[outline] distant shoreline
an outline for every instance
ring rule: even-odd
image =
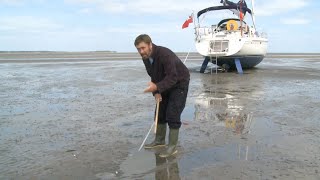
[[[100,53],[98,52],[105,53],[118,53],[115,51],[0,51],[0,53]]]
[[[49,63],[70,62],[72,63],[77,62],[97,62],[109,61],[141,60],[141,56],[136,52],[125,52],[103,51],[92,51],[74,52],[52,51],[0,51],[0,63]],[[312,59],[320,62],[320,53],[268,53],[265,58],[291,58]],[[176,52],[177,56],[183,61],[187,58],[187,61],[203,61],[204,57],[196,52],[190,52],[188,55],[188,52]]]
[[[66,54],[75,53],[106,53],[123,54],[135,54],[138,52],[126,52],[108,51],[0,51],[0,54],[13,53],[11,54],[26,53],[34,54],[37,53],[68,53]],[[271,52],[266,54],[268,55],[266,56],[273,55],[320,55],[320,51],[319,53],[303,53],[305,52],[298,53],[300,52],[296,53],[278,52],[277,53]],[[187,52],[174,52],[178,54],[185,53],[189,53]],[[197,52],[189,52],[192,54],[197,54]]]

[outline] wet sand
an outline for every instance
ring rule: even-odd
[[[187,104],[182,116],[183,124],[181,128],[178,148],[179,152],[176,156],[166,159],[158,158],[157,153],[163,149],[137,152],[153,121],[154,100],[151,95],[142,93],[149,79],[137,54],[129,53],[62,53],[40,53],[0,54],[0,179],[217,179],[319,179],[320,151],[320,97],[319,93],[320,77],[320,56],[316,54],[308,55],[286,55],[268,56],[256,68],[248,70],[242,75],[234,73],[210,73],[214,66],[208,67],[206,74],[200,74],[201,56],[192,53],[186,63],[191,73],[191,80]],[[184,60],[186,52],[178,55]],[[147,140],[152,141],[153,134]]]

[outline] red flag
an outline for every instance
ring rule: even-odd
[[[241,11],[239,14],[240,21],[241,20],[242,21],[244,19],[244,15]]]
[[[182,28],[183,29],[188,27],[191,22],[192,24],[193,20],[192,16],[188,16],[190,17],[183,23]]]
[[[240,0],[240,8],[239,17],[241,21],[243,21],[244,15],[242,11],[242,2],[243,4],[242,0]]]

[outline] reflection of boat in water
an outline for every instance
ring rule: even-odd
[[[205,57],[205,59],[202,65],[200,72],[204,72],[209,61],[227,70],[237,68],[239,72],[238,67],[247,68],[252,68],[261,62],[266,54],[268,40],[264,33],[259,33],[256,29],[253,8],[253,0],[252,3],[252,10],[248,8],[245,1],[241,0],[237,3],[229,2],[231,1],[224,0],[222,6],[217,6],[209,7],[198,12],[197,15],[198,23],[195,28],[195,45],[198,52]],[[203,26],[199,20],[199,16],[203,16],[210,11],[219,11],[221,10],[230,10],[239,17],[235,18],[226,18],[221,20],[216,24],[209,26]],[[244,20],[246,14],[250,14],[252,18],[252,25],[247,24]]]
[[[253,118],[255,109],[255,103],[265,94],[259,83],[254,83],[260,78],[253,74],[249,74],[245,80],[245,82],[234,79],[234,75],[230,74],[228,75],[218,75],[213,77],[209,76],[201,76],[201,81],[200,86],[203,91],[194,98],[194,117],[193,115],[195,121],[201,121],[210,122],[213,126],[217,126],[222,127],[231,128],[238,134],[243,134],[249,132],[254,119]]]
[[[211,93],[213,94],[207,93],[202,94],[197,98],[195,100],[195,119],[200,121],[204,120],[208,120],[212,121],[217,126],[221,126],[232,129],[237,134],[245,134],[251,131],[250,130],[253,118],[253,112],[244,112],[244,107],[237,103],[237,99],[233,96],[229,94],[221,94]]]
[[[246,139],[251,137],[251,133],[253,129],[255,121],[253,107],[250,101],[254,101],[263,95],[263,91],[260,90],[260,86],[258,85],[253,88],[243,88],[247,86],[232,79],[233,76],[218,76],[214,76],[215,80],[214,84],[211,76],[203,76],[203,86],[204,92],[195,97],[194,102],[194,121],[207,122],[205,126],[211,126],[211,129],[221,129],[223,133],[219,135],[215,134],[215,141],[223,140],[222,142],[228,141],[227,145],[225,144],[221,145],[225,148],[223,152],[229,152],[228,157],[234,157],[245,160],[252,159],[256,149],[249,144],[247,140],[241,141],[237,138]],[[254,82],[257,77],[253,75],[249,80]],[[220,146],[218,142],[216,146]]]

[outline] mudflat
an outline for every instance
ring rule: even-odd
[[[200,74],[201,56],[192,53],[186,64],[192,74],[186,107],[181,117],[183,124],[180,132],[178,154],[168,159],[159,158],[157,153],[163,149],[137,151],[153,122],[154,109],[156,104],[151,94],[144,94],[143,90],[150,79],[145,71],[143,64],[136,53],[104,53],[100,52],[62,53],[43,53],[34,54],[26,53],[14,54],[0,53],[0,179],[184,179],[319,179],[320,153],[320,97],[319,93],[320,77],[320,56],[316,54],[306,55],[287,54],[267,57],[254,69],[245,70],[244,74],[215,72],[215,66],[209,66],[205,74]],[[180,53],[183,61],[187,53]],[[147,141],[151,141],[155,135],[151,134]]]

